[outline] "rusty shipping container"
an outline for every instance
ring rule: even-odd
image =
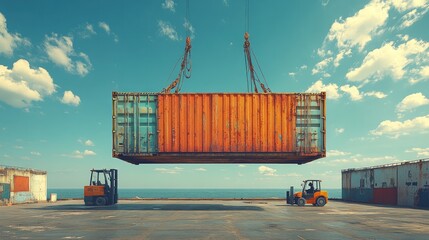
[[[275,93],[265,94],[231,93],[197,93],[175,94],[129,93],[113,92],[113,156],[134,164],[149,163],[289,163],[302,164],[325,156],[326,148],[326,112],[325,93]]]
[[[342,171],[342,184],[343,200],[371,203],[406,206],[409,207],[429,207],[429,159],[416,160],[418,161],[397,163],[358,169],[348,169]]]
[[[419,161],[405,164],[400,166],[397,173],[398,179],[398,205],[402,206],[417,207],[429,207],[429,160],[424,161]]]
[[[397,166],[386,166],[386,167],[374,169],[374,181],[373,198],[373,202],[377,204],[393,205],[397,205]]]

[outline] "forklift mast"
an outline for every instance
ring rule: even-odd
[[[92,168],[91,172],[89,185],[84,187],[84,200],[86,205],[112,205],[118,203],[118,169],[112,169],[109,170],[105,169],[97,170]]]

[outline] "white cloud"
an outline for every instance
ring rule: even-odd
[[[405,112],[424,105],[428,105],[429,103],[429,99],[420,92],[418,93],[411,94],[405,97],[396,107],[396,111],[399,112]]]
[[[110,34],[111,32],[110,26],[106,23],[104,22],[99,22],[99,24],[98,24],[100,28],[104,30],[107,34]]]
[[[337,150],[329,150],[327,153],[327,157],[332,157],[343,156],[350,155],[350,153],[348,152],[344,152]]]
[[[45,50],[50,60],[57,65],[65,68],[68,72],[84,76],[88,73],[92,66],[88,56],[84,53],[75,53],[73,46],[73,42],[71,37],[65,36],[60,37],[56,34],[52,34],[52,36],[46,36],[45,43],[44,41]]]
[[[203,168],[198,168],[193,170],[197,171],[207,171],[207,169]]]
[[[419,73],[422,77],[428,78],[429,76],[429,66],[425,66],[423,67],[422,67]]]
[[[378,29],[383,26],[388,18],[389,5],[381,1],[372,1],[353,16],[342,20],[341,18],[333,23],[328,34],[327,38],[330,42],[336,40],[338,49],[345,49],[358,46],[361,51],[372,38],[372,36],[376,34]]]
[[[350,56],[352,52],[351,53],[351,49],[346,49],[348,50],[341,50],[337,55],[334,60],[334,66],[337,67],[340,65],[340,61],[345,57],[343,56]]]
[[[258,169],[259,173],[267,176],[276,176],[277,174],[276,175],[277,170],[266,166],[260,166]]]
[[[162,173],[169,174],[177,174],[183,171],[183,168],[177,167],[173,167],[175,168],[155,168],[155,171]]]
[[[17,149],[23,149],[23,146],[17,145],[14,147]]]
[[[299,68],[302,70],[305,70],[309,67],[307,65],[303,65]]]
[[[321,0],[322,7],[323,5],[324,7],[328,5],[330,0]]]
[[[88,32],[92,34],[96,34],[95,30],[94,29],[92,24],[87,24],[86,27],[85,27]]]
[[[402,78],[406,72],[404,68],[411,63],[417,63],[427,61],[429,57],[427,53],[429,43],[424,41],[419,41],[415,39],[412,39],[396,47],[394,46],[393,42],[386,43],[382,47],[369,52],[363,61],[360,67],[353,69],[346,74],[348,80],[356,82],[365,81],[372,78],[373,79],[378,80],[387,75],[397,80]]]
[[[223,0],[223,3],[225,7],[229,7],[229,3],[228,0]]]
[[[94,141],[92,141],[88,139],[88,140],[83,143],[87,146],[95,146],[93,142]]]
[[[186,19],[185,20],[185,21],[183,25],[184,28],[188,31],[189,31],[190,37],[192,39],[196,38],[195,37],[195,29],[190,22]]]
[[[113,32],[111,30],[110,26],[105,22],[99,22],[98,25],[101,29],[105,31],[108,35],[113,36],[113,38],[115,42],[119,42],[119,39],[117,35]]]
[[[30,152],[31,155],[37,156],[41,156],[41,153],[39,152]]]
[[[25,45],[30,45],[31,43],[26,39],[21,37],[21,35],[17,33],[13,34],[8,32],[6,19],[4,15],[0,12],[0,54],[4,54],[10,57],[13,53],[14,49],[16,49],[20,44]]]
[[[420,157],[429,157],[429,148],[413,148],[411,149],[406,151],[406,152],[411,153],[417,153],[417,156]]]
[[[55,91],[55,85],[49,73],[44,68],[32,69],[28,61],[23,59],[20,59],[14,63],[12,69],[8,69],[6,66],[0,65],[0,100],[14,107],[21,108],[29,107],[33,101],[42,101],[44,96],[52,95]]]
[[[424,10],[415,9],[411,11],[404,15],[401,19],[403,21],[400,26],[401,29],[409,27],[419,20],[426,14],[429,9],[429,8],[425,8]]]
[[[79,33],[80,36],[85,39],[90,38],[92,36],[97,34],[95,30],[94,31],[94,26],[92,24],[86,23],[86,24],[83,28]]]
[[[83,155],[86,156],[92,156],[97,154],[93,151],[89,150],[84,150]]]
[[[345,129],[343,128],[335,128],[335,132],[338,134],[340,134],[344,133]]]
[[[78,150],[75,151],[71,154],[62,154],[61,156],[65,157],[76,158],[82,159],[83,158],[87,156],[94,156],[97,154],[93,151],[89,150],[85,150],[82,152]]]
[[[313,85],[309,87],[306,91],[307,92],[313,93],[326,92],[328,100],[329,99],[337,99],[341,97],[341,96],[338,92],[338,86],[335,84],[330,84],[324,85],[322,81],[323,80],[317,80]]]
[[[239,165],[238,166],[238,167],[243,168],[247,167],[245,166],[247,165],[241,164]]]
[[[429,115],[424,116],[420,116],[413,119],[402,121],[404,122],[398,121],[394,121],[386,120],[381,122],[375,130],[370,131],[371,134],[377,136],[387,135],[393,138],[397,138],[402,135],[407,135],[411,133],[426,133],[429,129]]]
[[[340,90],[348,94],[349,94],[351,100],[353,101],[357,101],[362,100],[364,96],[368,96],[373,97],[380,99],[387,97],[387,95],[382,92],[373,91],[367,92],[361,92],[359,89],[359,87],[348,85],[344,85],[340,87]]]
[[[76,95],[74,95],[72,91],[65,91],[62,99],[61,100],[62,103],[70,105],[77,106],[80,104],[80,97]]]
[[[323,60],[316,64],[314,68],[312,70],[312,75],[314,75],[320,72],[324,72],[323,71],[333,59],[334,58],[330,57],[328,58],[327,58]]]
[[[175,12],[175,5],[176,5],[174,1],[172,0],[166,0],[161,4],[162,6],[162,8],[169,10],[173,12]]]
[[[427,7],[428,5],[428,1],[426,0],[390,0],[391,4],[399,11],[401,12],[409,10],[415,8],[420,8]]]
[[[294,72],[289,72],[288,75],[292,77],[293,77],[297,74]]]
[[[398,162],[399,160],[394,156],[386,156],[366,157],[359,154],[355,154],[357,155],[353,155],[346,158],[341,158],[325,162],[325,163],[337,165],[338,164],[344,164],[342,163],[348,164],[348,167],[365,166],[376,164],[385,164],[389,163]],[[355,165],[351,165],[352,162]]]
[[[366,92],[362,95],[367,96],[369,96],[374,97],[380,99],[387,97],[387,95],[385,93],[377,91],[369,91],[371,92]]]
[[[357,101],[362,99],[363,97],[360,93],[358,88],[355,86],[345,85],[340,87],[340,90],[348,94],[349,94],[351,100],[353,101]]]
[[[177,33],[173,26],[170,23],[162,21],[159,21],[158,24],[160,29],[159,30],[162,35],[167,37],[172,40],[177,41],[179,40],[178,34]]]

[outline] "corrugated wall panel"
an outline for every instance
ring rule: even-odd
[[[164,117],[163,122],[158,124],[159,137],[158,144],[160,152],[192,152],[201,150],[194,143],[201,143],[203,147],[202,152],[272,152],[295,152],[295,115],[296,95],[282,95],[246,94],[158,94],[159,110],[158,117]],[[203,129],[202,136],[198,135],[199,129]],[[203,97],[203,101],[195,100],[199,97]],[[203,116],[199,118],[201,111]],[[169,113],[172,117],[168,118]]]
[[[379,168],[374,169],[374,188],[397,188],[397,166],[391,166],[393,167]]]
[[[429,198],[429,196],[427,196],[429,187],[429,162],[424,162],[420,161],[415,163],[405,164],[398,167],[398,205],[405,206],[414,207],[421,206],[425,205],[424,201],[421,201],[421,199]]]
[[[397,205],[397,188],[374,188],[373,191],[373,202],[377,204]]]
[[[366,169],[364,170],[351,171],[351,188],[373,188],[374,184],[374,169]]]
[[[152,94],[127,93],[121,95],[113,94],[113,114],[112,118],[113,146],[113,153],[140,154],[144,153],[147,154],[158,152],[158,139],[157,130],[158,126],[157,115],[157,94]]]

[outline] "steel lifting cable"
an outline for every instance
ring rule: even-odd
[[[249,0],[245,0],[245,32],[244,39],[245,37],[244,48],[245,61],[246,71],[246,79],[248,92],[254,92],[258,93],[257,82],[260,86],[260,87],[264,93],[270,93],[271,91],[269,87],[255,54],[250,47],[249,37],[250,19],[250,5]],[[264,83],[261,82],[257,73],[254,68],[252,61],[252,55],[256,61],[258,69],[261,73],[264,81]],[[248,89],[250,84],[250,90]]]
[[[164,93],[169,93],[175,88],[176,88],[175,93],[177,93],[181,90],[183,83],[184,78],[188,78],[188,80],[191,76],[192,67],[191,56],[191,37],[190,39],[191,26],[189,20],[189,0],[186,1],[185,25],[187,35],[186,40],[186,44],[183,57],[181,58],[182,62],[181,64],[181,68],[177,77],[168,87],[163,89],[161,92]],[[176,67],[178,62],[177,62],[175,66],[172,71],[173,72]],[[171,78],[171,73],[170,76]]]

